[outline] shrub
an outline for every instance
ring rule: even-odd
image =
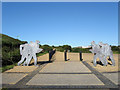
[[[15,63],[19,61],[21,56],[20,55],[19,46],[22,44],[26,43],[26,41],[21,41],[17,39],[15,39],[6,35],[2,34],[1,33],[0,35],[2,35],[2,64],[3,66],[8,65],[14,64]]]
[[[53,49],[51,46],[47,45],[44,45],[40,47],[42,48],[44,52],[48,52]]]
[[[70,50],[71,52],[71,48],[72,49],[70,45],[62,45],[64,46],[60,46],[56,47],[57,51],[64,52],[64,50]]]
[[[80,48],[72,48],[72,52],[77,52],[88,53],[92,53],[88,50],[90,49]]]

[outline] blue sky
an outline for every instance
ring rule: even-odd
[[[63,2],[59,3],[51,2],[39,2],[33,3],[25,2],[23,3],[3,3],[2,6],[2,33],[10,36],[16,38],[19,36],[18,39],[28,41],[32,41],[39,40],[42,44],[55,45],[55,46],[67,44],[73,46],[73,47],[78,46],[85,46],[90,45],[90,42],[94,40],[97,44],[100,41],[113,45],[117,45],[118,43],[118,3],[116,2],[105,2],[97,2],[99,3],[91,2],[69,2]]]

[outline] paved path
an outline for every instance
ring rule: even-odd
[[[112,72],[98,72],[97,69],[93,68],[89,63],[83,60],[82,63],[79,59],[79,54],[77,53],[69,53],[68,57],[68,61],[64,61],[64,53],[60,52],[56,52],[54,56],[55,61],[54,61],[50,63],[47,58],[48,56],[48,54],[41,56],[38,59],[38,65],[40,65],[36,67],[31,64],[31,66],[17,66],[12,69],[7,71],[2,74],[3,87],[10,88],[99,88],[97,89],[104,88],[117,88],[118,80],[118,73],[114,72],[110,73]]]

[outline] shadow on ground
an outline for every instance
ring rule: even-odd
[[[53,61],[39,61],[38,60],[37,65],[41,65],[49,63],[53,63]],[[29,66],[30,66],[34,65],[34,61],[33,63],[29,64]]]
[[[98,64],[102,66],[104,66],[101,61],[96,61],[96,64]],[[108,62],[108,65],[112,65],[112,64]],[[92,61],[91,63],[93,63]]]

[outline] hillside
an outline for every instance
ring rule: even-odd
[[[11,46],[12,48],[12,45],[16,47],[17,46],[23,43],[26,43],[26,41],[21,41],[17,39],[15,39],[9,36],[2,34],[1,33],[2,37],[2,46],[9,46],[10,47]]]
[[[25,41],[21,41],[17,39],[15,39],[9,36],[2,34],[0,34],[1,37],[2,35],[2,64],[3,66],[8,65],[14,64],[15,63],[19,61],[20,60],[20,56],[19,49],[20,44],[23,44],[27,42]]]

